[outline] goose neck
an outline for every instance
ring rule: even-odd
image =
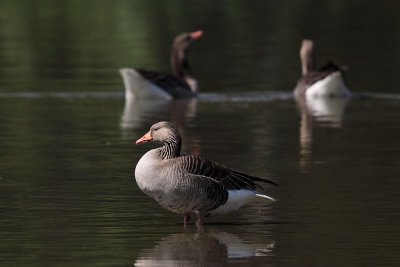
[[[160,149],[160,156],[164,159],[168,159],[177,157],[180,155],[181,147],[181,140],[180,136],[171,136],[171,137],[164,141],[163,144],[163,145]]]

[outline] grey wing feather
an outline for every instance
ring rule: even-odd
[[[179,166],[179,172],[183,177],[181,186],[187,189],[183,195],[184,201],[190,205],[189,210],[198,210],[205,215],[209,211],[213,210],[226,203],[229,194],[227,190],[237,190],[244,189],[255,190],[258,185],[254,182],[263,182],[277,185],[275,182],[268,180],[248,175],[228,168],[224,166],[201,157],[192,155],[191,155],[174,158],[175,163],[174,166]]]
[[[258,187],[263,188],[254,182],[260,182],[267,183],[278,186],[278,184],[272,181],[265,179],[248,175],[241,172],[230,169],[224,166],[204,158],[198,156],[192,155],[184,156],[179,158],[182,162],[181,166],[187,173],[195,175],[200,175],[216,181],[224,186],[228,190],[236,190],[245,189],[254,190]]]

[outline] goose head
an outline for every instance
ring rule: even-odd
[[[190,33],[185,33],[178,35],[175,39],[173,43],[173,48],[171,61],[172,63],[172,69],[174,70],[174,74],[179,77],[183,77],[191,74],[189,65],[187,59],[187,53],[190,48],[193,41],[199,38],[203,35],[202,30]]]
[[[164,121],[155,124],[151,126],[150,130],[142,137],[136,141],[136,145],[150,142],[163,143],[167,143],[167,144],[172,142],[176,143],[180,143],[181,141],[181,137],[179,132],[174,125],[168,122]]]
[[[188,33],[183,33],[177,36],[174,41],[173,46],[174,49],[178,49],[181,51],[187,51],[190,47],[193,41],[201,37],[203,33],[200,29],[199,31]]]

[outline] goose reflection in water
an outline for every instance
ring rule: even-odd
[[[342,124],[342,120],[346,104],[351,96],[351,94],[345,83],[344,76],[344,71],[348,67],[340,67],[330,62],[318,69],[316,65],[315,46],[313,40],[303,39],[299,52],[301,62],[302,76],[298,82],[294,90],[294,94],[301,114],[300,139],[301,150],[300,153],[303,156],[302,161],[306,160],[308,156],[311,152],[310,148],[312,140],[312,126],[340,128]]]
[[[311,147],[313,136],[313,128],[318,127],[341,128],[346,106],[350,98],[348,97],[318,97],[312,98],[300,97],[296,97],[297,104],[301,115],[300,130],[300,146],[301,148],[300,153],[302,157],[302,163],[308,162],[308,158],[311,153]]]
[[[272,239],[268,239],[268,235],[263,237],[263,242],[259,243],[252,243],[244,241],[237,235],[221,231],[207,228],[207,233],[203,228],[194,233],[188,233],[172,234],[163,238],[151,249],[146,249],[141,252],[134,266],[224,266],[228,263],[242,261],[246,259],[250,261],[253,257],[271,256],[275,243]]]
[[[168,100],[158,99],[149,99],[141,100],[143,99],[126,98],[124,109],[120,121],[120,126],[124,139],[130,139],[138,137],[132,130],[140,129],[150,121],[168,120],[174,122],[179,128],[184,129],[187,124],[196,116],[197,104],[197,98],[189,98]]]

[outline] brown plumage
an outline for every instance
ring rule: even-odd
[[[186,33],[181,34],[175,38],[172,50],[171,59],[173,74],[163,73],[153,71],[149,71],[141,69],[128,69],[130,68],[121,69],[120,72],[123,78],[127,97],[132,97],[143,98],[147,97],[172,98],[189,97],[197,95],[198,91],[198,84],[195,78],[193,77],[187,57],[188,52],[191,46],[192,42],[202,36],[202,31],[196,31],[198,32]]]
[[[344,82],[344,72],[342,68],[330,62],[318,69],[317,70],[316,64],[314,42],[310,40],[304,39],[300,49],[300,54],[302,70],[302,77],[298,82],[294,91],[296,96],[304,96],[312,91],[312,96],[349,96],[350,94]],[[312,85],[317,86],[310,90],[309,90]],[[322,82],[319,84],[316,82]]]

